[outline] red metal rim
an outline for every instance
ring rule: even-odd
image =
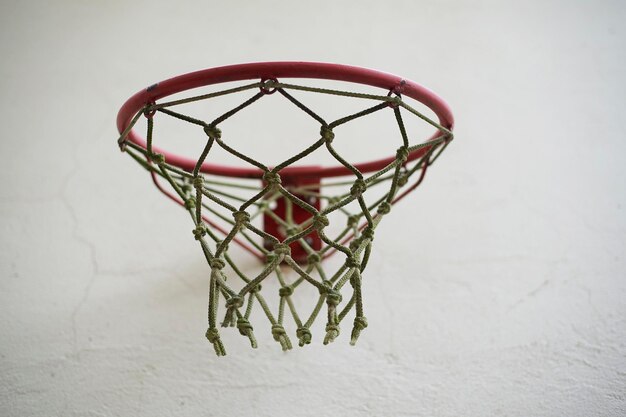
[[[140,91],[128,99],[120,109],[117,118],[117,128],[120,133],[124,131],[136,113],[147,104],[176,93],[204,86],[234,81],[257,79],[306,78],[336,80],[368,85],[381,88],[388,91],[402,85],[402,94],[418,101],[430,108],[437,116],[440,125],[451,130],[454,123],[452,112],[446,102],[432,91],[416,83],[391,74],[359,67],[327,63],[301,62],[260,62],[234,65],[212,68],[181,75],[161,82]],[[343,166],[328,167],[308,166],[296,166],[283,169],[280,175],[311,176],[323,178],[350,175],[351,171]],[[264,172],[257,168],[234,167],[208,163],[204,163],[200,172],[216,175],[249,178],[260,178]],[[196,164],[195,160],[177,155],[154,146],[154,151],[164,155],[167,162],[188,171],[192,171]],[[379,170],[395,160],[395,155],[383,159],[355,164],[355,167],[364,173]],[[145,140],[132,129],[127,139],[145,148]],[[409,154],[409,160],[414,160],[425,154],[427,147]],[[440,135],[438,130],[428,139],[430,140]]]

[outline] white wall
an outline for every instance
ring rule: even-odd
[[[24,2],[4,1],[0,6],[0,153],[2,157],[0,205],[0,416],[334,416],[618,416],[626,414],[626,223],[625,115],[626,7],[620,1],[516,1],[267,2]],[[143,171],[117,150],[114,120],[119,105],[136,90],[172,75],[222,64],[287,59],[337,62],[370,67],[406,76],[435,90],[449,101],[457,118],[456,139],[430,173],[422,189],[397,208],[379,230],[364,292],[370,326],[353,349],[344,338],[330,346],[313,345],[284,354],[268,335],[260,336],[261,348],[252,351],[239,336],[225,337],[230,355],[217,359],[205,338],[206,268],[183,213],[153,189]],[[414,213],[424,217],[407,226],[399,222]],[[423,237],[413,247],[397,235]]]

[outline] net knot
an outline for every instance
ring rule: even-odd
[[[281,337],[286,335],[286,332],[284,328],[281,324],[274,324],[271,329],[272,335],[275,341],[280,341]]]
[[[268,210],[270,206],[269,202],[265,200],[258,202],[259,211],[264,212]]]
[[[196,204],[195,199],[191,198],[184,200],[184,205],[186,209],[190,210],[195,208],[196,206]]]
[[[204,177],[199,175],[193,178],[193,185],[195,189],[202,189],[204,182]]]
[[[365,239],[373,240],[374,236],[374,229],[373,229],[369,226],[365,228],[362,233],[362,237]]]
[[[311,343],[312,335],[310,331],[307,327],[299,327],[296,331],[296,335],[299,340],[299,346],[304,346],[305,344],[309,344]]]
[[[321,258],[319,254],[317,253],[312,253],[307,256],[307,263],[310,264],[314,264],[320,262]]]
[[[330,144],[333,140],[335,136],[335,135],[331,128],[327,126],[323,125],[320,129],[320,134],[326,143]]]
[[[209,341],[210,342],[214,344],[219,342],[220,341],[220,337],[219,332],[217,328],[209,328],[206,332],[205,336]]]
[[[216,244],[217,249],[221,251],[222,252],[227,252],[229,247],[227,243],[223,240],[219,240],[215,242]]]
[[[222,133],[220,129],[213,125],[206,125],[208,126],[204,127],[204,132],[212,139],[217,139],[221,138],[221,133]]]
[[[286,229],[285,232],[287,236],[293,236],[299,233],[300,233],[301,229],[299,227],[295,226],[294,226]]]
[[[351,188],[350,189],[350,193],[353,197],[357,197],[361,196],[363,192],[367,189],[367,185],[365,181],[361,178],[358,178],[353,184]]]
[[[333,323],[328,323],[325,328],[326,332],[325,338],[323,343],[326,345],[332,342],[338,337],[340,333],[340,329],[339,324]]]
[[[377,212],[382,215],[388,214],[390,212],[391,208],[391,204],[385,201],[385,202],[380,203],[380,204],[377,209]]]
[[[353,227],[357,225],[358,224],[359,216],[357,215],[349,215],[347,219],[347,226],[349,227]]]
[[[396,160],[400,161],[402,163],[406,162],[408,158],[409,152],[408,148],[405,146],[401,146],[403,147],[398,148],[396,154]]]
[[[236,224],[236,227],[241,228],[245,228],[248,224],[250,220],[250,216],[247,212],[243,211],[239,210],[241,211],[237,211],[233,212],[233,216]]]
[[[278,256],[273,252],[269,252],[265,254],[265,264],[268,265],[273,263]]]
[[[253,333],[253,327],[248,320],[244,317],[239,317],[236,324],[240,334],[249,338],[252,348],[257,348],[257,343]]]
[[[397,181],[398,185],[398,186],[402,187],[403,186],[408,182],[409,176],[408,174],[400,174]]]
[[[150,158],[150,160],[158,165],[163,164],[165,161],[165,157],[163,154],[157,153],[152,153],[149,158]]]
[[[326,292],[326,300],[327,304],[331,307],[335,307],[341,303],[342,299],[342,298],[341,294],[337,291],[333,289],[328,289]]]
[[[232,295],[226,302],[226,307],[229,309],[233,309],[240,308],[243,306],[244,300],[240,295]]]
[[[366,318],[364,317],[356,317],[354,320],[354,327],[359,330],[363,330],[368,327],[368,323]]]
[[[349,247],[351,251],[352,250],[354,252],[360,251],[361,247],[363,243],[364,239],[363,235],[361,234],[360,236],[352,241]]]
[[[279,295],[280,297],[284,297],[289,296],[293,294],[293,288],[289,286],[284,286],[286,287],[281,287],[279,290]]]
[[[199,224],[196,228],[192,230],[195,240],[199,240],[204,236],[205,236],[207,232],[206,228],[203,224]]]
[[[291,249],[289,245],[284,243],[278,243],[274,245],[273,250],[276,255],[284,255],[286,256],[291,254]]]
[[[280,343],[283,351],[288,350],[292,348],[291,343],[288,337],[284,328],[281,324],[274,324],[272,327],[272,333],[274,340]]]
[[[329,225],[329,222],[328,218],[324,215],[319,215],[319,214],[314,216],[313,221],[313,228],[316,230],[320,230],[324,228]]]
[[[261,283],[256,286],[249,290],[251,291],[249,292],[253,293],[260,292],[262,289]]]
[[[360,267],[360,263],[358,259],[356,257],[352,256],[351,256],[347,258],[345,263],[348,268],[351,268]]]
[[[117,142],[120,149],[120,151],[125,152],[127,147],[127,137],[125,136],[121,136],[118,140],[118,142]]]
[[[222,356],[226,355],[225,350],[220,338],[219,332],[217,328],[213,328],[209,327],[205,335],[209,342],[213,344],[214,349],[217,356]]]
[[[268,187],[273,188],[277,186],[282,183],[282,181],[280,176],[277,172],[269,171],[268,171],[263,174],[263,180],[267,183]]]
[[[354,273],[350,276],[350,280],[349,281],[351,285],[353,288],[360,284],[360,274]]]
[[[360,335],[361,331],[367,328],[368,324],[367,319],[364,317],[355,317],[352,331],[350,344],[354,346],[355,345],[357,340]]]
[[[227,299],[225,304],[227,309],[225,315],[223,323],[222,321],[222,326],[224,327],[235,326],[235,311],[243,306],[244,300],[240,295],[236,294]]]
[[[248,336],[249,332],[253,331],[253,327],[249,321],[249,320],[244,317],[240,317],[237,321],[237,328],[239,331],[241,335]]]
[[[225,267],[225,263],[222,259],[218,258],[212,258],[209,262],[210,267],[213,269],[218,269],[220,270],[224,268]]]

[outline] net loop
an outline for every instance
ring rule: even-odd
[[[156,109],[152,107],[157,103],[153,102],[149,102],[151,103],[147,103],[143,111],[143,114],[146,119],[152,119],[156,112]]]
[[[267,79],[262,79],[261,83],[260,90],[263,94],[268,95],[274,94],[277,90],[276,87],[278,83],[278,80],[274,78],[271,78]]]
[[[401,105],[402,101],[401,96],[404,90],[406,84],[406,80],[402,80],[399,84],[395,86],[388,92],[387,96],[390,97],[394,94],[396,95],[390,100],[387,103],[388,106],[393,109],[398,109]]]
[[[400,96],[398,95],[393,97],[387,102],[387,106],[393,109],[397,109],[401,106],[402,100]]]

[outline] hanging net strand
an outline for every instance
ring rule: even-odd
[[[371,253],[376,227],[397,201],[420,185],[429,167],[453,139],[452,132],[418,111],[401,98],[401,86],[385,95],[368,94],[283,83],[274,78],[212,93],[161,103],[149,103],[134,116],[118,140],[119,147],[150,173],[155,184],[165,195],[182,205],[189,214],[193,223],[192,234],[200,246],[209,268],[208,308],[206,336],[219,357],[226,354],[219,327],[234,327],[256,348],[257,344],[251,319],[254,310],[262,310],[269,323],[273,339],[286,351],[293,347],[285,326],[286,319],[292,321],[299,347],[313,342],[311,327],[323,310],[326,323],[323,344],[331,343],[340,336],[340,323],[354,311],[349,343],[353,345],[368,325],[363,304],[363,277]],[[319,125],[319,137],[302,151],[271,168],[267,165],[231,147],[222,138],[229,133],[219,128],[223,122],[275,92],[310,117],[311,121]],[[398,128],[395,159],[383,168],[374,172],[362,172],[333,146],[340,140],[335,128],[381,111],[391,112]],[[154,152],[155,123],[161,117],[170,117],[197,126],[206,141],[193,170],[187,171],[169,163],[164,155]],[[321,149],[325,149],[349,174],[349,179],[297,184],[281,172]],[[355,98],[374,103],[357,112],[329,122],[297,99],[293,93],[299,91]],[[219,178],[202,173],[202,167],[217,147],[259,170],[259,177],[246,183]],[[231,94],[247,93],[257,90],[239,105],[209,121],[200,120],[175,110],[180,105]],[[439,134],[425,143],[412,144],[402,115],[414,116],[437,129]],[[228,252],[233,242],[263,261],[263,267],[254,275],[244,273]],[[302,307],[293,298],[297,290],[312,286],[319,294],[311,312],[302,316]],[[264,297],[268,295],[261,286],[268,278],[278,281],[278,311],[274,313]],[[127,139],[128,134],[144,115],[147,125],[145,147]],[[344,260],[335,272],[330,273],[322,261],[335,253]],[[255,221],[261,218],[274,223],[281,232],[273,234],[256,226]],[[329,227],[336,224],[338,218],[344,218],[344,225],[331,231]],[[379,192],[372,202],[365,199],[371,190]],[[411,161],[409,156],[419,151],[422,156]],[[274,209],[278,203],[285,210],[280,214]],[[297,218],[295,212],[307,214]],[[286,268],[294,272],[287,275]]]

